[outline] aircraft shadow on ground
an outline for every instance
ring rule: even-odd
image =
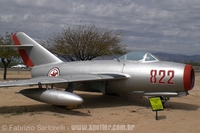
[[[124,95],[120,96],[104,95],[99,95],[97,96],[85,94],[81,94],[80,96],[84,99],[84,101],[83,105],[89,108],[98,108],[109,107],[126,106],[137,106],[151,108],[150,103],[148,99],[148,97],[141,97],[137,95]],[[165,102],[165,107],[168,108],[182,110],[198,110],[199,106],[197,105],[186,103],[177,102],[173,102],[172,100]]]
[[[72,115],[85,116],[90,116],[90,115],[86,109],[86,108],[90,109],[91,108],[105,108],[123,106],[131,106],[136,105],[138,106],[149,107],[149,103],[147,99],[145,98],[136,97],[122,96],[103,95],[94,95],[80,94],[80,95],[84,100],[83,106],[79,105],[78,109],[75,109],[69,110],[65,107],[53,106],[54,105],[45,104],[41,103],[32,105],[11,106],[6,106],[0,107],[0,114],[8,114],[12,115],[13,114],[32,113],[42,113],[47,111],[56,113]]]
[[[65,107],[55,106],[47,104],[37,104],[35,105],[31,105],[15,106],[8,106],[0,107],[0,113],[1,115],[5,114],[14,115],[18,115],[28,113],[33,114],[31,115],[38,114],[42,114],[44,112],[51,112],[61,114],[71,115],[82,116],[90,116],[90,114],[85,111],[69,110]]]
[[[132,95],[112,96],[114,95],[101,95],[83,94],[79,94],[84,100],[83,106],[79,105],[78,110],[76,109],[69,110],[64,107],[54,106],[47,104],[42,104],[44,103],[32,105],[11,106],[6,106],[0,107],[0,114],[11,114],[29,113],[35,113],[33,112],[41,113],[46,111],[51,112],[63,114],[73,115],[84,116],[90,116],[90,114],[83,108],[85,107],[89,109],[92,108],[108,108],[112,107],[129,106],[138,106],[143,107],[150,108],[150,104],[148,99],[147,97],[143,97]],[[168,101],[165,105],[166,108],[169,108],[183,110],[196,110],[200,107],[199,106],[191,104],[186,103],[182,103],[170,101]]]
[[[150,106],[149,102],[147,98],[138,96],[130,95],[123,95],[119,96],[113,95],[100,95],[84,94],[79,94],[84,100],[84,101],[83,105],[88,108],[107,108],[111,107],[128,106],[135,106],[150,107]]]
[[[197,105],[185,103],[177,102],[168,101],[165,105],[166,108],[171,108],[177,110],[189,110],[187,111],[198,110],[199,108],[199,106]]]

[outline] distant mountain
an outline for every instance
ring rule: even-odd
[[[185,62],[192,62],[190,61],[195,62],[196,62],[200,63],[200,55],[194,55],[190,56],[186,55],[176,54],[160,53],[151,53],[153,54],[159,58],[160,60],[169,61]]]

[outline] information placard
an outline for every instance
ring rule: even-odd
[[[149,100],[153,111],[159,111],[164,109],[163,106],[162,102],[160,98],[161,97],[149,97]]]

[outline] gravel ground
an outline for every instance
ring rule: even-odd
[[[113,96],[103,95],[99,93],[83,92],[74,91],[75,93],[81,96],[84,100],[83,106],[79,106],[75,109],[69,110],[63,107],[54,106],[38,102],[16,93],[27,87],[12,87],[0,89],[0,132],[8,132],[12,133],[25,132],[34,132],[51,133],[57,132],[61,133],[68,132],[68,133],[75,132],[117,132],[154,133],[181,133],[196,133],[200,132],[200,73],[196,73],[196,83],[194,89],[190,91],[188,96],[179,98],[171,98],[171,100],[166,103],[166,107],[164,111],[159,111],[158,116],[159,120],[155,120],[156,113],[152,111],[147,97],[142,97],[131,95]],[[8,79],[14,80],[20,78],[30,78],[30,71],[8,71]]]

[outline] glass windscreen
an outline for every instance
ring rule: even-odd
[[[132,52],[128,53],[118,58],[121,60],[126,60],[141,61],[147,62],[150,61],[159,61],[159,59],[155,57],[155,56],[150,53],[144,52]]]

